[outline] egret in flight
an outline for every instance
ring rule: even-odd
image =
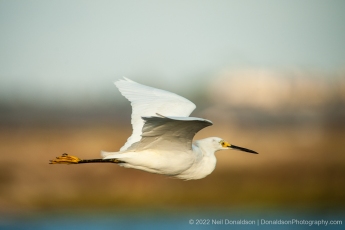
[[[131,120],[133,132],[119,152],[101,152],[102,159],[80,159],[65,153],[61,156],[49,162],[52,164],[72,164],[95,163],[115,163],[124,167],[138,169],[152,173],[161,174],[186,180],[190,180],[201,179],[212,173],[216,165],[216,161],[215,152],[222,150],[237,150],[257,154],[255,151],[230,144],[221,138],[217,137],[211,137],[199,140],[193,142],[193,138],[197,132],[206,127],[212,125],[212,122],[208,120],[189,116],[196,107],[194,103],[176,94],[162,90],[143,85],[126,78],[114,82],[116,86],[124,97],[125,97],[131,102],[132,110]]]

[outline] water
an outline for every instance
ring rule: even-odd
[[[62,229],[67,230],[91,230],[95,229],[100,230],[127,229],[149,229],[153,230],[170,229],[251,229],[259,230],[264,229],[279,229],[283,230],[292,228],[297,230],[302,229],[344,229],[345,221],[345,217],[344,212],[337,212],[325,214],[319,213],[301,213],[297,214],[285,212],[270,212],[250,213],[222,211],[213,212],[187,212],[183,211],[167,212],[126,212],[124,213],[108,211],[100,212],[84,212],[80,213],[70,212],[60,212],[40,214],[28,214],[23,216],[9,217],[0,219],[0,229],[27,230],[58,230]],[[338,221],[338,223],[330,224],[330,221]]]

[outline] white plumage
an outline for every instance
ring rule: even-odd
[[[122,163],[117,163],[124,167],[138,169],[153,173],[162,174],[188,180],[193,179],[200,179],[210,174],[214,169],[216,165],[216,161],[215,152],[224,149],[235,149],[253,153],[257,153],[251,150],[232,145],[220,138],[216,137],[212,137],[192,142],[195,134],[202,129],[213,124],[211,121],[201,118],[189,117],[192,111],[196,108],[195,104],[184,98],[173,93],[143,85],[126,78],[125,78],[114,83],[123,95],[131,102],[132,108],[132,120],[133,132],[119,152],[102,152],[103,159],[116,159]]]
[[[132,122],[133,132],[131,136],[130,136],[125,144],[120,150],[121,151],[125,150],[134,143],[140,141],[142,132],[142,129],[144,125],[144,121],[141,117],[156,116],[160,114],[167,116],[188,117],[196,107],[195,104],[184,98],[176,94],[172,93],[162,90],[143,85],[135,82],[125,77],[124,80],[119,80],[114,83],[124,97],[126,97],[131,103],[132,109],[131,124]]]
[[[216,161],[215,152],[220,150],[233,149],[253,153],[257,152],[230,144],[222,139],[217,137],[212,137],[199,140],[193,142],[193,138],[197,132],[206,127],[212,125],[212,122],[208,120],[189,116],[196,107],[192,102],[178,95],[162,90],[139,84],[129,79],[125,78],[115,82],[116,86],[125,97],[131,102],[132,108],[132,122],[133,132],[119,152],[101,152],[103,159],[88,159],[82,160],[77,157],[64,154],[54,160],[51,160],[51,164],[71,164],[94,163],[115,163],[127,168],[132,168],[154,173],[161,174],[187,180],[203,178],[211,173],[214,169],[216,165]]]

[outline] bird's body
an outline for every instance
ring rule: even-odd
[[[127,151],[115,153],[109,153],[101,152],[105,159],[110,159],[114,158],[126,162],[118,164],[127,168],[132,168],[158,174],[162,174],[188,180],[193,179],[200,179],[205,177],[213,171],[216,165],[216,158],[214,154],[215,151],[209,148],[207,143],[213,140],[213,138],[206,138],[206,139],[195,141],[192,146],[192,149],[187,151],[183,151],[176,149],[156,150],[152,149],[140,151]]]
[[[88,160],[81,160],[75,157],[63,155],[50,163],[83,163],[106,162],[116,163],[123,167],[137,169],[153,173],[166,175],[186,180],[199,179],[203,178],[210,174],[215,169],[216,161],[215,152],[224,149],[235,149],[253,153],[257,152],[233,145],[217,137],[212,137],[199,140],[193,142],[193,137],[197,132],[206,127],[212,125],[211,121],[202,118],[188,117],[196,106],[188,100],[176,94],[142,85],[126,78],[115,82],[115,84],[123,95],[131,102],[132,108],[132,120],[133,132],[119,152],[106,152],[102,151],[102,159]]]

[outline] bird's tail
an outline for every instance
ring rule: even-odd
[[[101,154],[102,158],[105,158],[110,155],[118,154],[120,152],[111,152],[101,151]]]

